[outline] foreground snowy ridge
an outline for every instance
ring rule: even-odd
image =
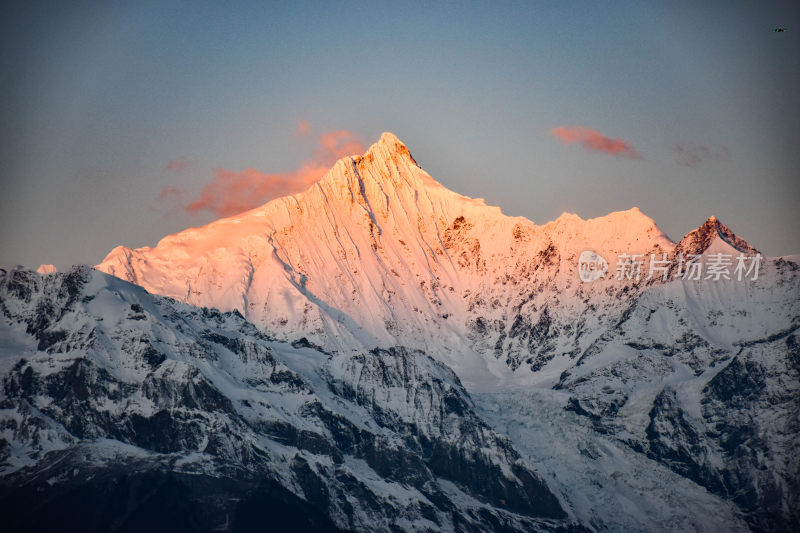
[[[0,401],[0,501],[7,526],[42,531],[82,514],[81,527],[98,532],[120,524],[128,529],[210,529],[213,524],[246,531],[265,521],[293,528],[425,531],[515,531],[577,529],[542,479],[526,465],[509,441],[495,434],[475,413],[469,397],[452,371],[421,353],[398,349],[327,355],[305,342],[292,345],[272,340],[236,314],[196,308],[146,293],[143,289],[82,266],[63,274],[43,276],[30,271],[0,271],[1,390]],[[198,515],[193,527],[180,514],[185,509]],[[128,511],[113,511],[124,503]]]

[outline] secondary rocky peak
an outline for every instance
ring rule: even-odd
[[[736,250],[746,254],[755,254],[759,251],[753,247],[743,239],[736,235],[728,226],[712,215],[699,227],[685,235],[678,244],[675,249],[675,254],[701,254],[707,250],[717,238],[721,240]]]

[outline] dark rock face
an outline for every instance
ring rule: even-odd
[[[72,471],[63,483],[52,485],[40,477],[33,480],[4,479],[0,487],[0,510],[4,517],[4,530],[12,531],[47,532],[51,531],[120,532],[185,532],[224,531],[247,532],[263,531],[266,525],[275,530],[335,532],[342,531],[316,507],[272,480],[249,479],[245,477],[234,479],[176,472],[165,469],[139,469],[126,464]],[[54,464],[46,473],[58,477],[66,474]]]
[[[405,446],[423,459],[420,463],[413,462],[407,466],[414,470],[425,467],[433,474],[465,487],[474,487],[473,492],[477,497],[494,505],[503,505],[522,514],[562,519],[567,515],[541,478],[520,463],[518,454],[507,439],[497,436],[474,412],[469,397],[452,371],[430,360],[422,352],[411,352],[401,347],[387,350],[375,349],[369,353],[352,356],[329,379],[332,389],[341,395],[350,398],[370,411],[376,421],[384,427],[401,428]],[[499,455],[512,465],[513,476],[505,475],[493,456]],[[403,408],[399,411],[388,411],[381,407],[381,395],[391,404],[395,401]],[[430,414],[423,419],[401,415],[417,412],[422,408]]]
[[[709,471],[706,462],[705,442],[683,412],[674,390],[664,389],[656,398],[649,414],[650,422],[646,429],[646,435],[650,446],[648,454],[682,475],[691,479],[715,492],[720,492],[722,487],[714,473]]]
[[[793,531],[800,521],[796,506],[785,509],[785,502],[797,503],[800,486],[800,461],[784,446],[794,441],[800,433],[800,400],[794,391],[778,390],[769,386],[769,380],[798,379],[797,373],[784,368],[777,372],[762,365],[754,354],[742,352],[712,379],[702,391],[702,419],[691,420],[684,412],[674,390],[664,389],[654,403],[646,433],[649,447],[647,454],[713,492],[732,500],[747,513],[752,528],[756,531]]]
[[[86,531],[211,531],[219,528],[246,532],[265,525],[296,530],[375,530],[525,531],[580,527],[570,522],[558,499],[522,459],[508,440],[494,433],[476,414],[468,395],[453,372],[424,354],[399,348],[352,354],[324,354],[310,344],[293,346],[271,340],[235,314],[195,308],[145,293],[142,289],[85,268],[44,278],[22,272],[3,273],[0,279],[1,321],[18,347],[14,363],[3,373],[0,401],[0,508],[17,510],[12,526],[45,531],[57,524],[79,525]]]
[[[795,530],[800,524],[800,460],[792,450],[796,448],[800,431],[800,373],[793,367],[790,350],[783,338],[752,348],[745,348],[721,371],[711,380],[703,391],[703,417],[707,430],[707,435],[718,448],[724,458],[724,467],[718,474],[725,493],[753,517],[753,525],[755,530]],[[776,469],[775,463],[783,463]]]

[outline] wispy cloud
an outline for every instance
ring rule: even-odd
[[[147,207],[151,212],[160,214],[161,216],[169,215],[176,212],[185,210],[188,195],[184,190],[176,186],[169,185],[162,188],[155,202]]]
[[[209,211],[221,216],[229,216],[258,206],[273,198],[300,191],[308,187],[321,177],[328,168],[311,162],[292,172],[279,174],[267,174],[250,167],[238,172],[224,169],[217,169],[212,181],[204,186],[198,198],[187,205],[186,210],[190,213]]]
[[[309,135],[311,129],[311,125],[309,121],[305,120],[300,120],[297,125],[296,134],[302,137]]]
[[[676,162],[680,165],[692,168],[696,167],[707,160],[720,161],[724,161],[730,159],[730,151],[726,146],[710,147],[704,144],[686,143],[678,143],[673,146],[673,151],[676,155]]]
[[[166,165],[165,169],[171,172],[179,173],[187,167],[188,163],[186,160],[170,160]]]
[[[178,187],[174,186],[164,186],[159,195],[158,200],[164,202],[182,203],[185,195],[184,191]]]
[[[318,138],[318,145],[314,153],[314,160],[322,163],[326,166],[330,166],[337,160],[345,156],[364,153],[365,149],[362,139],[357,135],[351,132],[344,130],[337,130],[324,133]]]
[[[634,159],[641,159],[641,157],[635,149],[627,142],[617,138],[611,138],[595,130],[580,126],[568,127],[560,126],[552,129],[550,133],[567,145],[575,143],[579,143],[586,150],[592,152],[599,152],[609,154],[618,157],[624,157]]]
[[[364,153],[364,144],[356,134],[343,130],[322,133],[317,140],[317,145],[311,158],[304,162],[294,171],[283,173],[266,173],[253,168],[247,168],[241,171],[233,171],[225,169],[215,169],[212,181],[203,186],[198,197],[187,203],[183,200],[187,197],[186,192],[174,186],[165,187],[159,196],[160,201],[178,205],[190,213],[211,212],[219,216],[228,216],[254,208],[274,198],[303,191],[323,176],[337,159],[349,155]]]

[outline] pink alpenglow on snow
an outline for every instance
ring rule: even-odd
[[[578,142],[586,150],[592,152],[600,152],[612,155],[618,157],[625,157],[633,159],[641,159],[641,157],[635,149],[628,143],[620,139],[609,137],[597,131],[580,126],[570,127],[559,126],[552,129],[550,133],[567,145]]]
[[[713,217],[676,244],[638,207],[586,220],[569,212],[541,226],[523,217],[506,217],[499,208],[447,189],[418,165],[407,146],[391,133],[385,133],[362,156],[345,156],[334,164],[316,184],[299,193],[274,199],[259,207],[163,238],[155,247],[113,249],[97,269],[142,286],[150,292],[175,298],[192,305],[237,312],[284,341],[304,339],[328,350],[401,346],[422,350],[450,366],[466,384],[486,390],[505,384],[551,383],[576,361],[570,354],[583,352],[597,339],[570,326],[592,306],[598,317],[593,327],[613,327],[616,311],[634,296],[654,286],[668,283],[706,285],[707,266],[700,279],[685,279],[676,273],[681,255],[703,255],[703,264],[730,257],[729,274],[715,285],[730,283],[748,290],[751,285],[765,283],[771,278],[748,270],[757,251]],[[543,343],[529,335],[512,337],[493,326],[518,315],[526,333],[540,321],[553,337]],[[641,262],[641,275],[614,276],[620,266],[614,260],[625,254]],[[550,353],[534,372],[530,350]],[[331,135],[320,141],[321,148],[340,145],[341,136]],[[741,252],[749,256],[739,281],[736,259]],[[765,258],[761,273],[773,268]],[[653,274],[648,277],[651,257],[655,258]],[[497,358],[497,345],[508,356]]]
[[[43,264],[38,267],[37,272],[40,274],[44,274],[42,275],[56,273],[57,269],[54,265],[50,264]]]

